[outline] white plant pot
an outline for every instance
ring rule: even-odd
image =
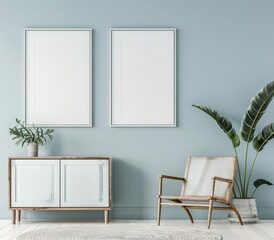
[[[38,155],[38,149],[39,145],[36,143],[29,143],[28,146],[28,156],[33,157],[39,156]]]
[[[258,214],[257,210],[256,199],[236,199],[238,198],[232,200],[232,201],[234,205],[240,214],[242,219],[243,223],[257,223],[259,219],[258,218]],[[230,222],[239,222],[239,221],[236,215],[233,211],[230,211],[229,215],[228,216]]]

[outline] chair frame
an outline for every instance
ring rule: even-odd
[[[176,196],[162,196],[163,184],[163,179],[181,181],[184,186],[187,182],[187,176],[191,159],[191,157],[188,157],[185,173],[185,177],[180,177],[164,175],[159,175],[159,186],[158,203],[157,222],[158,226],[160,225],[161,215],[161,206],[180,206],[184,209],[188,216],[191,222],[194,223],[194,221],[189,209],[197,209],[208,210],[208,229],[211,225],[212,214],[212,210],[225,210],[230,211],[230,210],[234,211],[239,220],[239,224],[243,225],[242,219],[238,211],[231,201],[230,199],[233,183],[233,179],[222,178],[215,176],[212,177],[212,183],[211,194],[206,200],[204,199],[200,200],[196,198],[192,197]],[[215,190],[215,186],[217,181],[228,183],[228,186],[225,199],[214,196]],[[212,203],[216,202],[226,205],[223,207],[214,207]],[[191,202],[195,201],[200,202],[208,202],[208,204],[194,203],[185,203],[190,201]],[[235,172],[237,159],[234,156],[235,162],[233,169],[233,173]],[[220,157],[213,157],[209,159],[215,160]],[[162,202],[162,200],[166,200],[171,201],[171,203],[167,202]],[[233,176],[234,179],[234,173]]]

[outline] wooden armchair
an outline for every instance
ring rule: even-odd
[[[157,219],[158,225],[160,225],[161,213],[161,206],[181,206],[186,212],[192,223],[194,222],[189,209],[203,209],[208,210],[208,228],[210,228],[212,214],[212,210],[231,210],[235,212],[241,225],[243,225],[241,217],[237,210],[230,200],[236,165],[236,157],[189,157],[187,161],[184,177],[178,177],[163,175],[159,176],[158,214]],[[162,194],[162,185],[163,179],[182,181],[182,188],[181,193],[176,196],[166,196]],[[214,201],[215,202],[226,205],[224,206],[213,206]],[[161,202],[164,200],[167,200],[171,202]]]

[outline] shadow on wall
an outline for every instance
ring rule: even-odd
[[[136,219],[141,219],[146,217],[144,211],[139,210],[145,205],[144,201],[145,189],[146,189],[144,175],[144,171],[136,166],[132,165],[128,159],[123,160],[119,158],[114,158],[113,161],[113,203],[114,211],[111,213],[114,219],[119,216],[119,219],[132,219],[132,215]],[[115,193],[119,192],[119,195],[115,194]]]
[[[41,156],[58,156],[62,155],[61,152],[62,149],[65,149],[62,146],[62,142],[60,138],[61,136],[56,130],[54,133],[54,137],[53,141],[48,144],[43,146],[39,146],[39,153],[37,153]]]

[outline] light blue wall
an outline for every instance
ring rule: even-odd
[[[154,218],[156,214],[156,198],[158,186],[158,175],[162,173],[182,176],[187,155],[232,155],[233,151],[228,140],[219,128],[209,118],[191,107],[191,103],[200,103],[216,108],[233,120],[237,129],[243,114],[255,92],[268,82],[274,79],[274,1],[242,0],[110,0],[49,0],[45,1],[29,0],[0,0],[0,153],[0,219],[8,219],[11,214],[8,209],[8,199],[7,158],[11,155],[26,155],[26,149],[17,148],[9,137],[8,128],[13,126],[16,117],[23,118],[23,29],[34,27],[45,28],[85,27],[94,29],[93,60],[93,76],[94,128],[70,128],[56,129],[55,141],[42,149],[41,154],[58,155],[112,155],[114,159],[114,203],[113,218]],[[109,29],[113,27],[173,27],[177,29],[177,128],[109,128]],[[255,177],[264,177],[274,182],[274,142],[271,142],[260,156],[255,171]],[[257,192],[258,207],[261,218],[274,218],[274,187],[265,187]],[[44,212],[25,212],[23,218],[93,218],[95,213],[68,212],[52,213]],[[180,209],[166,208],[163,212],[164,217],[186,217]],[[259,126],[263,126],[274,119],[273,103],[269,108],[273,111],[266,115]],[[196,211],[195,216],[203,218],[205,214]],[[225,217],[226,214],[215,213],[214,217]],[[177,190],[170,186],[169,191]]]

